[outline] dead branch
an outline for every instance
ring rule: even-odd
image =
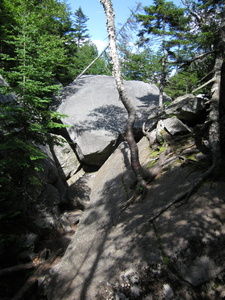
[[[109,47],[109,43],[100,54],[86,67],[76,78],[75,81],[79,79],[83,74],[85,74],[86,71],[99,59],[108,48]]]
[[[202,88],[215,81],[215,77],[214,77],[199,87],[193,90],[191,93],[194,93]]]
[[[79,79],[82,75],[84,75],[87,70],[100,58],[109,47],[110,43],[107,44],[107,45],[97,57],[82,71],[75,79],[75,81]],[[131,9],[131,15],[129,17],[120,29],[117,34],[117,36],[120,35],[122,31],[123,31],[125,27],[129,22],[132,16],[134,16],[140,8],[141,4],[142,3],[138,3],[136,8],[135,11],[132,11]]]
[[[207,73],[204,77],[203,77],[197,82],[199,83],[203,82],[207,77],[213,73],[214,73],[214,72],[213,68],[211,71]]]
[[[215,53],[214,49],[213,51],[210,51],[202,54],[193,58],[193,59],[185,61],[181,66],[180,64],[180,68],[186,67],[190,65],[192,63],[197,60],[199,60],[203,58],[208,55],[209,55],[213,53]]]

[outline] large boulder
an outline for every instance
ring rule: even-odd
[[[114,78],[112,77],[103,75],[99,76],[83,76],[69,85],[63,90],[61,95],[57,100],[59,103],[57,110],[61,113],[69,115],[62,120],[65,124],[70,125],[68,132],[71,139],[76,146],[76,150],[80,160],[87,164],[101,166],[115,148],[117,144],[118,137],[124,133],[127,117],[127,113],[119,97]],[[141,130],[142,124],[147,118],[156,108],[158,104],[158,99],[159,91],[156,85],[137,81],[125,81],[125,86],[129,97],[137,109],[137,119],[135,125],[135,130]]]

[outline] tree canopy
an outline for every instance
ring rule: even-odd
[[[1,40],[0,55],[0,74],[8,84],[0,85],[0,94],[10,94],[9,100],[0,102],[0,141],[1,193],[0,198],[4,201],[5,211],[10,211],[6,208],[14,211],[12,203],[19,205],[18,199],[26,194],[24,182],[29,181],[34,184],[39,184],[37,177],[29,175],[31,170],[40,171],[40,160],[45,157],[38,146],[49,142],[52,138],[51,134],[57,128],[63,127],[59,121],[63,116],[50,109],[53,97],[59,90],[62,84],[71,83],[80,72],[97,54],[97,48],[89,40],[82,46],[81,41],[88,38],[87,29],[84,29],[86,19],[82,13],[79,29],[75,21],[74,25],[73,15],[65,3],[57,0],[45,0],[41,1],[33,0],[2,0],[0,6],[0,36]],[[102,74],[107,69],[105,60],[101,59],[93,68],[89,70],[89,74]],[[17,200],[13,198],[12,189]],[[77,46],[77,36],[80,40]],[[81,8],[77,11],[82,12]]]

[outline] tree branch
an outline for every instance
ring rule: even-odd
[[[195,61],[201,59],[210,54],[215,53],[215,51],[213,50],[208,52],[207,52],[193,58],[193,59],[186,61],[181,65],[180,64],[180,68],[182,68],[188,66]]]

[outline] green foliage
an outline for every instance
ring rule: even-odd
[[[169,78],[167,86],[165,89],[166,94],[170,95],[170,97],[174,99],[182,95],[189,93],[191,93],[193,89],[197,86],[198,80],[198,76],[197,71],[195,71],[193,70],[192,72],[186,71],[176,73],[175,75]]]
[[[137,15],[137,21],[142,23],[142,28],[139,33],[139,36],[142,37],[147,33],[148,34],[152,33],[152,34],[160,36],[170,36],[175,35],[175,31],[181,30],[183,24],[188,25],[184,20],[184,9],[178,7],[172,2],[167,1],[163,0],[154,0],[153,5],[144,7],[145,15],[141,14]]]
[[[160,93],[159,98],[159,105],[162,110],[163,108],[163,93],[164,89],[167,84],[168,79],[171,69],[172,64],[176,59],[176,51],[181,48],[184,41],[182,38],[182,32],[186,30],[184,24],[187,19],[184,15],[184,9],[177,7],[174,3],[163,0],[154,0],[152,5],[144,8],[145,14],[137,14],[137,21],[141,23],[141,28],[138,35],[139,37],[139,45],[142,46],[148,44],[151,40],[152,44],[157,44],[158,50],[159,48],[158,54],[160,57],[159,62],[160,60],[161,67],[157,69],[157,74],[159,86]],[[187,21],[186,26],[187,28]]]
[[[122,63],[122,69],[124,76],[125,80],[138,80],[148,82],[157,83],[158,81],[158,75],[160,71],[160,59],[158,55],[158,54],[153,53],[151,50],[146,48],[142,52],[138,53],[131,53],[125,49],[122,49],[123,56]]]
[[[2,6],[5,8],[4,15],[10,15],[12,23],[7,25],[7,27],[2,24],[2,28],[1,36],[4,37],[4,44],[0,51],[1,61],[1,67],[0,72],[9,84],[10,87],[4,86],[0,86],[1,89],[0,94],[13,93],[14,97],[0,103],[0,118],[1,122],[0,133],[0,168],[1,172],[0,183],[0,199],[2,199],[1,208],[4,219],[13,218],[18,215],[14,213],[20,210],[20,201],[24,196],[27,182],[34,185],[39,185],[40,183],[34,172],[41,171],[41,163],[45,156],[41,151],[38,145],[47,143],[50,137],[51,129],[64,126],[56,121],[63,116],[55,112],[49,110],[53,95],[58,91],[60,86],[55,83],[58,76],[58,68],[65,66],[67,59],[67,50],[64,46],[67,40],[64,34],[68,29],[68,15],[63,4],[55,0],[47,0],[40,2],[33,0],[26,1],[22,0],[12,1],[4,0]]]
[[[184,0],[182,9],[176,6],[171,2],[163,0],[154,0],[152,5],[144,8],[144,13],[137,15],[137,21],[141,24],[141,28],[139,32],[139,44],[151,48],[157,47],[161,53],[161,61],[162,67],[158,74],[158,81],[162,89],[173,98],[188,93],[211,78],[216,56],[220,52],[224,57],[224,47],[221,38],[221,33],[225,30],[221,28],[224,8],[224,1],[210,1],[200,0],[196,1],[188,0]],[[203,89],[198,91],[198,93],[207,93],[211,90],[209,85]],[[176,74],[171,77],[169,76],[174,66],[177,70]],[[173,65],[172,69],[167,67]],[[209,54],[204,56],[204,52]],[[195,58],[199,56],[199,60]]]

